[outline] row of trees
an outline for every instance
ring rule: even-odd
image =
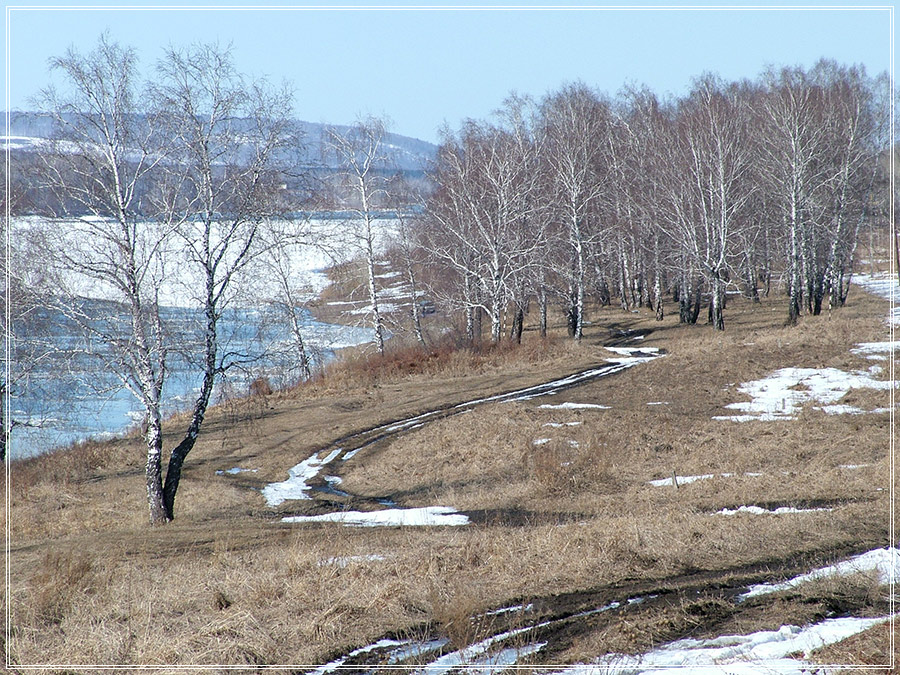
[[[886,77],[868,78],[862,69],[823,60],[811,69],[787,68],[769,71],[756,80],[729,83],[709,74],[698,79],[685,97],[662,103],[651,91],[631,88],[612,100],[581,84],[567,85],[539,102],[512,96],[492,121],[467,120],[458,131],[445,131],[433,173],[435,188],[416,236],[433,274],[433,289],[465,312],[468,337],[476,337],[481,314],[489,316],[491,340],[499,340],[505,315],[509,314],[513,338],[521,337],[522,315],[531,300],[538,301],[544,331],[548,298],[564,305],[572,337],[581,339],[588,295],[608,304],[616,296],[625,310],[638,305],[652,306],[662,320],[665,296],[674,298],[682,322],[695,323],[705,299],[713,327],[723,330],[726,288],[738,288],[750,299],[769,292],[773,281],[782,281],[788,297],[788,322],[795,323],[801,314],[844,305],[858,233],[863,223],[884,207],[888,194],[879,173],[888,143],[889,84]]]

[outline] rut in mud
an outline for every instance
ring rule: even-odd
[[[419,667],[421,673],[467,672],[473,668],[500,669],[528,662],[543,667],[558,663],[557,657],[579,638],[626,624],[656,623],[673,612],[686,618],[686,626],[673,623],[657,637],[669,642],[693,635],[714,635],[726,626],[752,620],[753,615],[765,610],[766,598],[751,598],[747,589],[760,588],[762,580],[795,575],[806,568],[795,560],[772,560],[731,569],[702,571],[674,576],[663,580],[614,585],[560,595],[528,599],[468,617],[466,645],[455,644],[447,635],[446,627],[422,624],[402,634],[386,635],[369,645],[339,656],[308,674],[321,675],[338,670],[351,673],[374,673],[388,666]],[[810,616],[814,622],[834,621],[836,617],[851,617],[863,608],[849,598],[840,603],[833,598],[820,598],[821,605]],[[896,550],[882,549],[859,555],[854,559],[867,559],[876,554],[888,568],[896,569],[900,560]],[[831,550],[821,552],[823,559],[857,552],[849,549],[842,551]],[[875,625],[885,619],[861,619],[861,626]],[[883,614],[890,610],[886,598],[881,609]],[[804,597],[804,603],[816,602],[816,598]],[[737,644],[737,637],[721,639]]]
[[[605,363],[540,384],[440,407],[409,417],[392,421],[339,438],[293,467],[288,480],[268,485],[261,490],[269,506],[276,507],[287,501],[295,499],[315,499],[325,505],[338,497],[343,508],[362,506],[372,508],[396,506],[395,497],[391,495],[366,496],[350,493],[338,487],[341,464],[356,457],[362,451],[373,450],[407,432],[420,428],[429,423],[469,412],[480,406],[493,403],[520,402],[557,394],[620,372],[664,355],[658,348],[627,346],[643,339],[652,331],[622,331],[621,335],[604,346],[617,356],[606,359]]]

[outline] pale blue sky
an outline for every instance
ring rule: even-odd
[[[70,46],[89,51],[104,29],[120,43],[134,47],[148,71],[166,44],[185,45],[200,41],[232,43],[235,60],[242,71],[294,84],[297,117],[316,122],[349,123],[360,113],[387,114],[396,132],[436,142],[438,129],[445,121],[455,128],[466,117],[485,118],[513,90],[539,97],[567,81],[579,80],[612,94],[625,83],[645,84],[661,95],[685,93],[693,77],[710,70],[728,79],[757,76],[767,64],[809,66],[822,57],[865,65],[871,75],[890,68],[891,5],[871,5],[875,8],[781,10],[773,8],[691,10],[669,4],[670,9],[484,10],[463,9],[432,11],[421,9],[388,10],[232,9],[177,9],[147,8],[89,9],[75,4],[39,9],[37,3],[7,6],[9,73],[7,105],[13,109],[29,108],[29,98],[49,82],[47,60]]]

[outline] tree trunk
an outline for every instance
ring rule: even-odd
[[[161,422],[158,413],[148,415],[147,430],[145,437],[147,449],[146,478],[150,523],[153,525],[162,524],[170,520],[165,507],[161,468],[162,445]]]
[[[516,303],[512,324],[510,336],[511,340],[518,344],[521,344],[524,327],[524,308],[518,303]]]
[[[190,423],[183,439],[172,451],[168,462],[163,489],[163,496],[166,518],[170,521],[174,519],[174,503],[180,481],[183,463],[196,442],[207,410],[217,374],[217,318],[214,297],[215,288],[212,276],[207,279],[207,305],[205,310],[207,322],[205,341],[205,354],[204,377],[200,392],[196,400]]]
[[[713,279],[713,287],[711,295],[711,307],[712,323],[715,330],[724,331],[725,327],[724,322],[724,287],[718,271],[715,271]]]

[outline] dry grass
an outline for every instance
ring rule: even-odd
[[[187,462],[173,525],[147,529],[140,441],[133,438],[19,463],[12,470],[12,655],[18,663],[274,664],[323,662],[383,636],[445,635],[456,648],[493,634],[499,624],[473,618],[491,609],[533,600],[545,617],[657,590],[659,601],[570,627],[549,661],[590,660],[604,651],[639,651],[678,637],[776,628],[787,620],[808,621],[838,608],[854,614],[883,610],[882,592],[866,577],[820,584],[736,609],[714,586],[783,576],[888,542],[888,417],[883,415],[831,416],[806,408],[797,421],[729,423],[713,421],[728,402],[743,400],[736,385],[789,365],[863,370],[869,363],[848,351],[855,342],[884,339],[886,304],[857,292],[850,306],[829,316],[805,317],[796,329],[783,328],[784,302],[729,303],[726,333],[652,320],[652,314],[600,309],[582,346],[527,334],[523,349],[460,351],[443,344],[424,355],[413,347],[371,361],[349,356],[323,379],[288,392],[265,394],[212,411],[205,433]],[[641,344],[665,348],[668,356],[567,392],[533,401],[487,406],[412,430],[337,467],[349,493],[390,497],[402,506],[447,505],[470,512],[475,524],[465,528],[355,529],[329,525],[293,526],[278,523],[274,515],[326,509],[314,502],[292,502],[272,512],[254,489],[285,477],[288,468],[344,434],[437,407],[562,376],[610,357],[600,344],[615,331],[628,327],[654,330]],[[824,506],[833,509],[789,516],[714,515],[742,504]],[[878,629],[843,647],[840,661],[866,663],[885,641]],[[652,487],[647,481],[672,475],[717,474],[716,478],[673,487]],[[560,410],[537,407],[566,400],[607,405],[609,409]],[[851,392],[874,408],[886,392]],[[215,475],[235,465],[259,472]]]

